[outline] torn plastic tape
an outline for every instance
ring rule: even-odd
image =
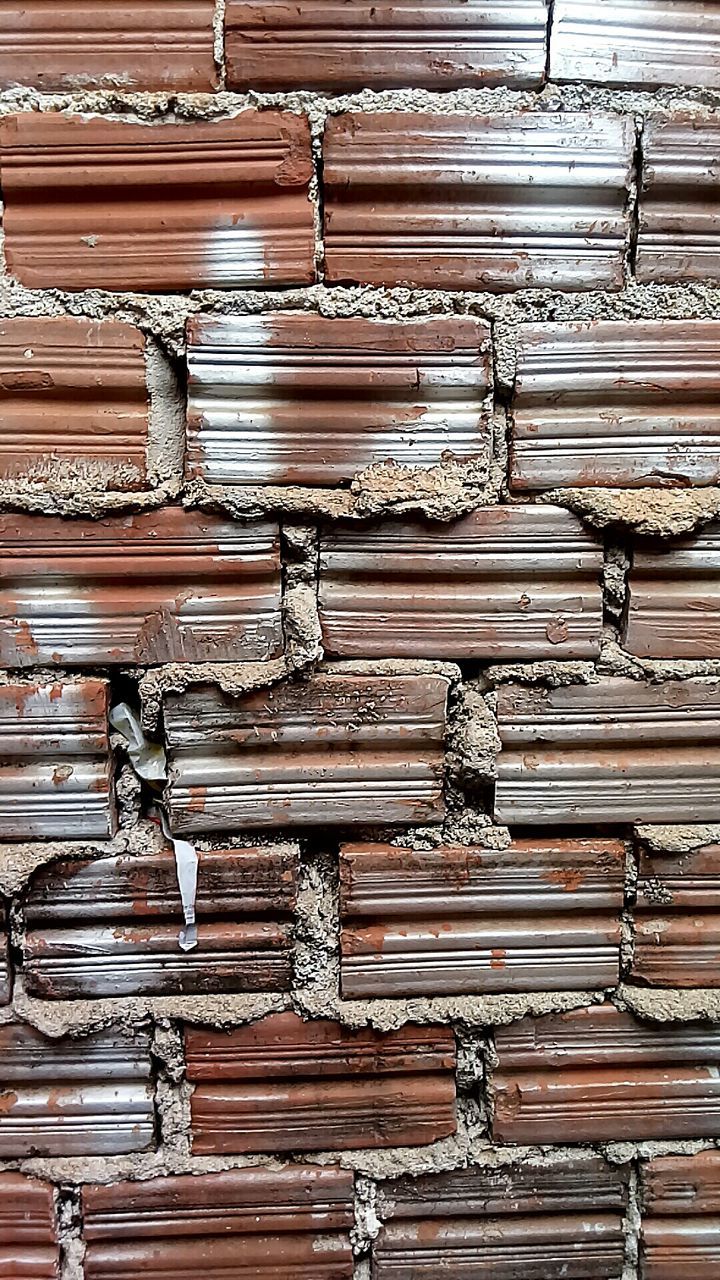
[[[109,717],[110,724],[125,740],[130,761],[138,776],[144,780],[151,782],[165,781],[167,777],[166,756],[163,746],[147,741],[138,717],[131,707],[125,703],[119,703],[111,709]]]
[[[197,946],[198,940],[195,911],[196,905],[198,866],[198,857],[195,847],[185,840],[176,838],[171,834],[165,812],[160,808],[161,823],[163,832],[174,848],[178,883],[181,896],[185,926],[179,933],[179,946],[182,951],[190,951]]]

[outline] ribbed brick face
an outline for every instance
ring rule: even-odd
[[[699,1280],[720,1276],[720,8],[714,0],[484,0],[0,0],[0,1276],[7,1280]]]

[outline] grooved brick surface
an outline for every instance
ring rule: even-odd
[[[623,253],[628,231],[626,202],[634,141],[627,119],[571,114],[559,121],[555,115],[474,116],[376,113],[332,116],[325,129],[324,162],[326,278],[332,283],[361,283],[507,291],[527,286],[576,289],[621,288]]]
[[[384,1035],[372,1030],[348,1031],[338,1023],[322,1020],[306,1023],[294,1013],[274,1014],[252,1025],[230,1032],[189,1029],[185,1035],[189,1081],[195,1086],[191,1099],[193,1149],[198,1155],[223,1152],[290,1151],[419,1145],[448,1135],[455,1131],[454,1039],[448,1028],[407,1026]]]
[[[463,847],[441,847],[428,852],[373,845],[345,846],[341,852],[341,988],[346,997],[421,995],[569,988],[612,984],[618,975],[624,851],[620,841],[524,841],[498,853]]]
[[[407,466],[434,465],[444,456],[475,461],[478,473],[487,474],[490,443],[489,396],[491,389],[490,331],[486,323],[467,316],[399,323],[359,318],[336,318],[292,313],[218,319],[206,316],[189,324],[188,472],[215,484],[336,484],[349,480],[364,467],[388,460]]]
[[[58,1272],[59,1258],[53,1190],[52,1185],[14,1172],[0,1172],[0,1273],[9,1276],[32,1277],[36,1280],[55,1280]]]
[[[61,482],[69,486],[90,483],[97,489],[138,489],[144,486],[147,474],[148,418],[144,336],[136,327],[111,321],[91,322],[65,317],[15,318],[0,321],[0,403],[2,407],[2,432],[0,436],[0,479],[42,485]]]
[[[72,0],[64,4],[54,0],[25,0],[20,6],[12,0],[2,0],[0,7],[0,86],[32,85],[44,91],[68,90],[81,92],[90,88],[167,91],[182,89],[195,92],[211,91],[217,84],[213,55],[213,0],[166,0],[156,5],[144,0],[121,0],[103,4],[103,0]]]
[[[244,1280],[351,1280],[353,1269],[349,1233],[352,1223],[353,1176],[350,1172],[332,1166],[281,1169],[247,1168],[200,1176],[186,1176],[84,1187],[82,1201],[87,1249],[84,1268],[88,1280],[130,1279],[139,1273],[191,1275],[200,1264],[210,1280],[232,1274]]]
[[[373,4],[359,0],[350,5],[338,0],[308,0],[291,7],[279,0],[228,0],[226,11],[226,43],[229,83],[241,91],[249,86],[273,91],[293,87],[329,90],[393,88],[408,85],[439,89],[476,85],[510,84],[518,87],[539,85],[545,68],[547,13],[543,0],[438,0],[429,7],[420,0],[378,0]]]
[[[311,170],[307,122],[289,113],[246,111],[228,119],[153,126],[87,116],[18,114],[0,123],[0,177],[4,198],[5,250],[9,272],[25,285],[38,288],[174,291],[203,286],[221,288],[311,283],[313,276],[313,221],[307,193]]]

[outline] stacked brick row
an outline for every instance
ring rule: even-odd
[[[715,5],[687,0],[449,0],[436,4],[181,0],[67,5],[0,1],[0,176],[4,252],[0,280],[0,1273],[12,1280],[134,1280],[140,1273],[236,1280],[672,1280],[717,1276],[720,1238],[720,225],[720,21]]]

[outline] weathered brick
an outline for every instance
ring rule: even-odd
[[[303,682],[289,682],[235,698],[211,686],[166,698],[165,727],[171,762],[170,784],[167,793],[171,824],[176,832],[227,829],[337,824],[438,822],[443,819],[443,746],[448,688],[447,677],[409,674],[383,677],[322,672]]]
[[[613,1168],[598,1157],[580,1156],[546,1164],[533,1162],[490,1169],[475,1168],[415,1178],[406,1177],[380,1184],[381,1211],[384,1225],[373,1247],[373,1280],[434,1280],[441,1273],[479,1280],[561,1280],[604,1280],[621,1274],[624,1255],[623,1210],[627,1202],[628,1169]]]
[[[448,288],[492,289],[503,292],[522,287],[620,289],[623,278],[623,255],[628,229],[626,200],[632,165],[633,137],[630,120],[598,115],[531,113],[491,117],[445,114],[379,113],[331,116],[325,129],[324,162],[326,274],[329,281]]]
[[[670,485],[707,484],[720,482],[720,321],[633,320],[556,323],[520,326],[511,430],[511,486],[515,491],[540,490],[558,486],[666,487]]]
[[[720,846],[710,844],[683,855],[657,855],[641,850],[635,913],[635,943],[632,969],[635,978],[652,985],[684,987],[720,987]]]
[[[307,196],[311,167],[308,121],[288,112],[247,111],[232,118],[176,124],[141,124],[48,112],[13,115],[0,122],[0,173],[4,202],[5,249],[9,271],[25,285],[42,288],[132,290],[182,290],[200,286],[223,288],[313,281],[313,213]]]
[[[587,657],[599,652],[602,623],[602,547],[577,518],[559,507],[507,506],[481,509],[451,525],[388,522],[369,529],[334,529],[320,536],[320,617],[326,654],[343,657],[494,658],[502,660],[551,657]]]
[[[279,526],[264,522],[246,525],[173,506],[136,515],[124,515],[97,520],[69,520],[31,515],[0,515],[0,660],[11,667],[62,665],[85,666],[140,662],[265,660],[283,653]]]
[[[312,87],[329,90],[418,86],[438,89],[474,85],[539,86],[544,72],[547,12],[541,0],[439,0],[430,7],[416,0],[399,4],[394,0],[356,0],[351,6],[341,0],[314,0],[292,7],[280,0],[228,0],[226,15],[226,53],[230,87],[275,90]]]
[[[178,933],[183,917],[174,856],[171,851],[142,856],[117,856],[90,861],[59,861],[42,870],[32,881],[25,908],[24,975],[26,991],[43,998],[54,999],[150,994],[196,994],[287,989],[290,983],[292,955],[292,917],[296,897],[297,851],[289,845],[263,849],[205,850],[199,852],[196,904],[198,947],[189,953],[178,949]]]
[[[643,163],[636,273],[641,282],[658,281],[669,282],[720,281],[720,199],[717,181],[717,157],[720,144],[720,127],[716,121],[681,117],[667,120],[648,120],[643,137]]]
[[[0,1159],[36,1156],[116,1155],[147,1150],[154,1142],[153,1096],[148,1032],[104,1030],[84,1037],[50,1040],[28,1025],[13,1023],[0,1026]]]
[[[643,1210],[641,1229],[640,1280],[675,1280],[691,1274],[696,1280],[715,1280],[720,1262],[720,1152],[704,1151],[694,1155],[658,1157],[641,1166],[641,1198]]]
[[[103,837],[113,833],[115,822],[108,723],[108,686],[106,681],[89,679],[73,681],[13,683],[0,685],[0,840],[54,837]]]
[[[635,548],[629,580],[629,608],[625,647],[632,653],[645,657],[684,659],[720,657],[720,529],[715,526],[688,540],[667,545]]]
[[[144,335],[133,326],[112,321],[92,322],[65,317],[0,320],[0,391],[2,407],[2,436],[0,440],[0,479],[73,488],[79,484],[97,489],[140,489],[147,479],[148,417]]]
[[[710,677],[647,684],[631,679],[609,677],[590,684],[552,688],[505,685],[498,690],[498,720],[502,749],[498,758],[495,815],[499,822],[534,824],[563,824],[655,822],[712,822],[720,820],[720,680]]]
[[[51,0],[2,0],[0,7],[0,87],[32,86],[45,91],[65,90],[86,91],[90,89],[211,91],[216,85],[213,46],[214,0],[164,0],[160,5],[143,0],[125,0],[109,3],[98,0],[84,0],[63,5]]]
[[[496,1031],[499,1066],[492,1079],[495,1104],[494,1137],[501,1142],[542,1143],[558,1141],[585,1142],[715,1137],[720,1134],[720,1028],[706,1024],[645,1024],[607,1004],[539,1018],[530,1017]]]
[[[650,88],[665,85],[720,88],[720,17],[715,4],[700,0],[632,0],[555,0],[550,46],[550,78],[555,81],[586,81],[606,85],[640,85]]]
[[[57,1240],[53,1188],[48,1184],[14,1172],[1,1172],[0,1177],[0,1274],[10,1280],[56,1280],[59,1269],[59,1252]]]
[[[567,841],[516,840],[502,853],[470,847],[441,847],[427,852],[383,845],[345,845],[341,851],[341,986],[344,997],[393,997],[602,987],[617,982],[624,875],[624,847],[620,841],[588,840]]]
[[[188,473],[215,484],[333,484],[349,480],[366,466],[389,459],[405,465],[435,465],[446,455],[488,466],[491,403],[490,332],[486,323],[467,316],[418,321],[388,321],[323,317],[305,313],[280,313],[257,316],[199,317],[189,324]]]
[[[207,1031],[189,1027],[185,1035],[188,1080],[195,1086],[191,1099],[193,1150],[196,1154],[273,1151],[332,1150],[420,1145],[450,1134],[455,1131],[454,1037],[447,1028],[408,1026],[385,1034],[369,1029],[350,1031],[330,1020],[305,1022],[293,1012],[272,1015],[235,1031]]]
[[[320,1168],[291,1166],[279,1169],[247,1168],[214,1174],[199,1174],[82,1188],[84,1235],[88,1245],[83,1267],[87,1280],[135,1280],[140,1273],[153,1277],[197,1275],[199,1270],[210,1280],[290,1280],[352,1280],[353,1262],[349,1233],[353,1222],[353,1174],[332,1166]]]

